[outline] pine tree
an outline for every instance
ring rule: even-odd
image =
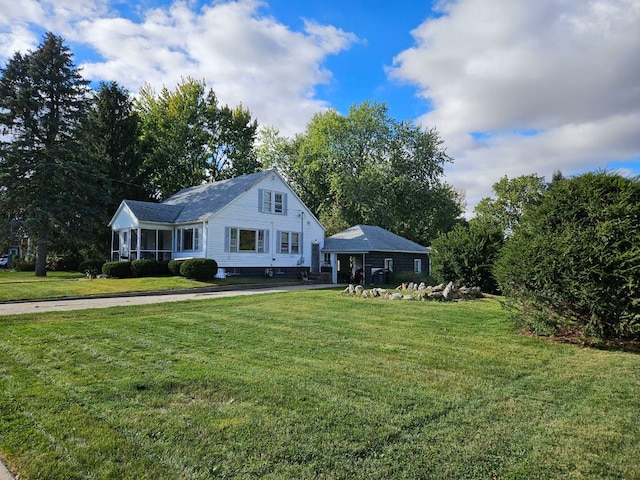
[[[3,211],[21,222],[28,236],[37,243],[36,276],[46,276],[46,258],[52,242],[82,237],[88,220],[94,217],[103,200],[104,177],[97,159],[85,149],[82,140],[84,124],[91,100],[88,82],[83,79],[73,61],[72,54],[61,38],[48,32],[38,48],[25,54],[16,53],[0,72],[0,125],[3,134],[0,145],[0,183],[2,190],[0,205]]]

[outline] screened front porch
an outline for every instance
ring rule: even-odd
[[[131,228],[131,229],[112,230],[112,236],[111,259],[114,261],[132,261],[140,259],[152,259],[160,261],[169,261],[172,257],[173,235],[173,230],[169,229],[157,229]]]

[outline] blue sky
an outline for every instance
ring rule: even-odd
[[[393,117],[437,129],[455,163],[446,167],[446,181],[466,193],[468,214],[499,178],[534,173],[548,177],[559,168],[566,176],[601,169],[617,170],[626,175],[640,175],[640,62],[636,61],[640,45],[640,0],[545,0],[527,1],[501,0],[373,1],[215,0],[21,0],[17,9],[14,0],[0,0],[0,61],[4,64],[15,52],[36,48],[46,30],[62,36],[71,48],[86,78],[94,81],[115,80],[135,94],[145,82],[156,88],[172,88],[186,75],[205,80],[225,104],[247,106],[262,125],[276,126],[287,137],[302,131],[313,114],[331,108],[346,113],[351,105],[367,100],[386,102]]]

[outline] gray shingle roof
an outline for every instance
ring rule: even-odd
[[[123,202],[129,207],[138,220],[142,222],[167,223],[187,223],[204,221],[211,215],[224,207],[265,177],[272,173],[272,169],[221,181],[183,189],[161,203],[145,202],[129,200]]]
[[[184,189],[163,201],[161,205],[178,206],[184,208],[174,223],[184,223],[204,221],[211,215],[224,207],[265,177],[272,173],[272,169],[241,176],[230,179]]]
[[[180,206],[175,206],[158,203],[147,202],[128,200],[124,200],[124,202],[129,208],[138,220],[142,222],[167,223],[174,223],[184,208]]]
[[[386,252],[423,253],[430,253],[430,249],[386,230],[378,226],[362,225],[357,225],[325,239],[323,250],[325,252],[348,253],[352,252],[357,253],[377,251]]]

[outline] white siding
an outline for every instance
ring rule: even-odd
[[[324,231],[321,225],[287,185],[274,173],[264,179],[210,218],[206,230],[206,256],[215,259],[220,267],[289,267],[302,266],[311,267],[311,242],[318,241],[323,247]],[[225,252],[225,227],[233,227],[244,229],[269,231],[268,253]],[[260,189],[287,193],[286,215],[259,212],[259,193]],[[279,254],[277,231],[302,232],[301,254]],[[304,263],[299,263],[302,257]]]
[[[138,224],[138,220],[127,206],[124,206],[118,211],[117,215],[113,220],[112,227],[111,225],[112,230],[119,230],[131,228],[137,228]]]

